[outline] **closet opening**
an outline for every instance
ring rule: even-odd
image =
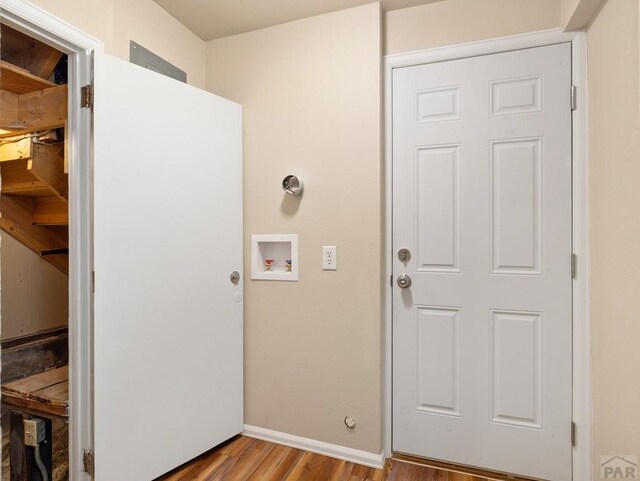
[[[8,25],[0,23],[0,189],[1,317],[2,459],[2,480],[69,480],[69,406],[68,381],[69,347],[68,336],[69,314],[69,171],[67,134],[68,104],[68,77],[67,54]]]

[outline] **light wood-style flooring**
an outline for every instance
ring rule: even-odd
[[[390,459],[383,470],[366,467],[329,457],[242,436],[238,437],[204,454],[198,458],[157,479],[156,481],[384,481],[489,481],[489,478],[442,470],[397,459]]]

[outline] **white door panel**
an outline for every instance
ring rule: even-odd
[[[393,221],[394,275],[409,274],[414,284],[403,290],[394,284],[393,333],[393,447],[395,451],[548,480],[565,481],[571,480],[571,179],[570,44],[550,46],[398,69],[393,73]],[[401,262],[395,253],[405,247],[413,254],[408,262]]]
[[[95,58],[94,166],[95,312],[95,448],[97,481],[149,481],[242,431],[243,416],[242,319],[242,282],[236,286],[229,281],[231,271],[242,271],[242,207],[241,106],[229,101],[104,54]]]

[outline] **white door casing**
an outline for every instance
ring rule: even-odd
[[[393,288],[393,450],[464,464],[556,481],[571,479],[571,190],[571,46],[567,43],[556,45],[397,69],[393,69],[393,273],[411,275],[414,284],[408,289]],[[394,255],[402,247],[410,249],[413,258],[405,264]]]
[[[95,56],[94,171],[95,327],[94,382],[96,481],[150,481],[243,430],[243,359],[242,283],[232,284],[229,276],[232,271],[242,272],[242,113],[240,105],[107,55]]]

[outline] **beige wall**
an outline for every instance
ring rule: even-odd
[[[301,281],[296,283],[246,281],[246,421],[250,424],[374,452],[380,452],[380,283],[381,229],[380,146],[379,9],[373,4],[210,42],[206,46],[206,88],[245,105],[245,253],[251,233],[300,233]],[[637,345],[640,279],[640,179],[639,16],[637,0],[608,0],[588,31],[589,55],[593,357],[594,381],[594,468],[598,467],[601,454],[640,454],[640,387],[640,350]],[[451,0],[385,13],[384,45],[387,53],[397,53],[564,26],[581,0]],[[188,72],[191,84],[205,85],[204,44],[149,0],[36,1],[47,9],[105,41],[107,51],[126,58],[131,37]],[[308,186],[300,202],[284,197],[278,185],[283,175],[292,172],[303,175]],[[320,262],[321,245],[338,245],[339,271],[322,272]],[[342,425],[343,416],[352,415],[359,425],[351,434]]]
[[[67,325],[68,321],[68,277],[12,237],[2,232],[0,236],[2,240],[1,257],[1,296],[2,340]]]
[[[30,0],[35,4],[104,42],[106,52],[128,60],[130,40],[134,40],[178,67],[187,72],[188,83],[203,88],[205,67],[204,62],[205,42],[195,35],[152,0]]]
[[[565,30],[570,31],[581,30],[588,26],[606,0],[561,0],[561,25]]]
[[[561,22],[563,26],[567,25],[570,21],[575,12],[582,0],[560,0],[561,8]]]
[[[391,54],[455,44],[560,27],[560,0],[447,0],[420,6],[387,12],[384,16],[385,22],[385,54]]]
[[[590,142],[591,250],[593,348],[594,428],[594,457],[595,479],[599,479],[600,456],[610,454],[630,454],[640,456],[640,321],[640,188],[638,184],[640,177],[639,19],[638,0],[608,0],[588,31],[589,130]]]
[[[381,452],[381,267],[381,168],[380,11],[377,3],[212,41],[207,44],[207,89],[244,105],[245,322],[245,423],[376,453]],[[249,236],[269,233],[298,233],[300,237],[300,282],[250,281]],[[285,196],[279,184],[288,173],[300,174],[307,184],[301,200]],[[321,271],[321,249],[324,244],[338,246],[338,271]],[[351,434],[342,423],[347,414],[355,418],[358,427]]]

